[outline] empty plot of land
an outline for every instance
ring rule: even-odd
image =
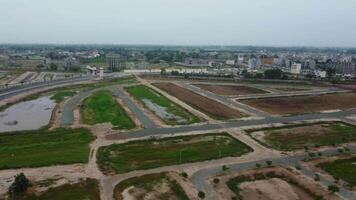
[[[301,149],[307,147],[311,147],[326,146],[346,143],[356,141],[356,127],[352,125],[339,122],[324,122],[326,123],[308,124],[295,125],[273,128],[269,128],[251,131],[248,131],[252,137],[259,141],[267,146],[274,148],[278,150],[287,151]]]
[[[131,129],[135,127],[135,123],[133,121],[128,115],[124,109],[116,102],[114,98],[109,91],[100,91],[84,100],[81,109],[81,114],[84,123],[92,125],[101,123],[110,122],[114,126],[120,129]]]
[[[318,165],[320,167],[327,172],[337,179],[341,179],[347,182],[354,187],[356,187],[356,155],[355,157],[348,159],[341,159],[334,161],[330,163],[322,163]]]
[[[64,129],[62,128],[51,131],[40,130],[36,131],[30,131],[18,133],[4,134],[0,134],[0,169],[47,166],[59,164],[84,163],[88,161],[89,151],[90,149],[89,144],[94,138],[90,132],[86,129]]]
[[[156,200],[167,200],[165,199],[174,200],[189,200],[189,199],[179,184],[165,173],[161,173],[159,174],[152,174],[139,177],[135,177],[130,179],[125,180],[117,185],[114,190],[114,199],[117,200],[135,199]]]
[[[227,106],[215,101],[197,94],[188,90],[171,83],[156,83],[155,86],[165,91],[171,95],[185,102],[193,107],[198,109],[212,117],[216,119],[227,119],[240,118],[245,116],[246,115],[242,113]]]
[[[307,113],[318,112],[326,110],[343,109],[347,109],[356,108],[356,93],[339,93],[337,94],[318,95],[312,96],[283,97],[271,98],[257,99],[241,100],[241,102],[245,103],[251,106],[269,113],[274,114],[279,114],[283,115],[286,114],[300,114]]]
[[[228,134],[219,133],[221,134],[217,134],[197,135],[168,138],[157,140],[150,140],[134,141],[123,144],[115,144],[108,146],[99,148],[98,153],[98,163],[101,170],[106,173],[123,173],[135,170],[146,169],[164,166],[193,162],[220,158],[230,156],[240,156],[251,151],[251,148]]]
[[[100,194],[97,180],[89,179],[87,180],[73,184],[67,184],[59,187],[51,188],[47,191],[43,193],[39,194],[34,194],[29,192],[24,194],[23,197],[17,199],[26,200],[85,200],[100,200]]]
[[[239,95],[260,94],[267,93],[266,91],[252,87],[240,85],[218,85],[198,84],[194,84],[194,86],[196,86],[200,88],[214,93],[220,95],[224,95],[228,96]]]
[[[125,88],[128,92],[144,105],[147,108],[153,112],[167,124],[173,125],[182,124],[189,124],[194,123],[202,121],[201,120],[176,104],[167,99],[166,97],[146,86],[140,85],[136,86],[133,86]]]
[[[281,167],[269,167],[258,169],[248,170],[244,172],[240,172],[239,175],[228,179],[225,183],[227,186],[235,195],[234,199],[263,200],[273,200],[277,199],[282,200],[307,200],[322,199],[335,200],[340,198],[329,192],[319,185],[308,179],[299,173],[294,171],[291,171]],[[224,194],[224,193],[220,184],[217,188],[220,194]],[[227,174],[223,179],[223,181],[227,175]],[[225,193],[230,193],[226,191]]]

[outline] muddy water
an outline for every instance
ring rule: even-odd
[[[186,120],[182,118],[171,113],[167,112],[166,108],[158,105],[147,99],[143,99],[143,101],[148,108],[153,111],[157,115],[161,118],[163,119],[174,120],[178,122],[179,123],[185,123],[186,121]]]
[[[50,100],[50,97],[42,97],[37,99],[16,104],[10,107],[4,111],[0,113],[0,132],[5,132],[27,130],[33,130],[38,129],[49,124],[52,112],[56,104],[53,100]]]

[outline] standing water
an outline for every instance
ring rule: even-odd
[[[42,97],[37,99],[16,104],[10,107],[4,111],[0,113],[0,132],[20,131],[25,130],[35,130],[47,125],[48,125],[54,108],[56,103],[48,97]]]

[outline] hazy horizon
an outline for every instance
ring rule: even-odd
[[[0,44],[57,44],[70,45],[74,44],[83,45],[134,45],[199,46],[261,46],[284,47],[356,47],[356,22],[355,1],[341,0],[301,0],[297,1],[273,0],[266,1],[258,0],[243,1],[239,0],[150,0],[146,1],[134,0],[105,0],[101,1],[87,0],[81,0],[71,1],[39,0],[35,2],[26,0],[3,0],[0,10],[0,28]]]

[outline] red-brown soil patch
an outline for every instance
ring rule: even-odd
[[[240,112],[218,102],[202,96],[183,88],[171,83],[155,83],[154,86],[155,86],[162,90],[192,106],[193,107],[198,109],[217,119],[225,119],[240,118],[245,116],[244,114]]]
[[[239,95],[258,94],[260,94],[267,93],[267,92],[260,89],[255,88],[241,85],[237,86],[238,85],[216,85],[198,84],[193,85],[196,86],[200,88],[211,92],[220,95],[228,95],[226,96]]]
[[[297,114],[310,113],[317,112],[325,110],[344,109],[350,109],[356,107],[356,93],[340,93],[336,94],[319,95],[311,96],[284,97],[272,98],[256,99],[242,100],[240,101],[256,108],[272,114],[282,114],[280,115],[289,114]]]

